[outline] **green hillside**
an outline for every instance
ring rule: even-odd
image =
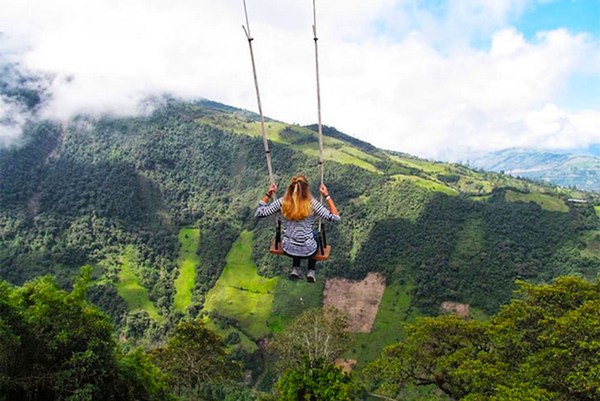
[[[40,275],[53,274],[63,288],[70,288],[82,265],[94,266],[93,285],[89,297],[110,315],[128,346],[159,344],[181,320],[200,317],[224,337],[230,349],[246,364],[258,386],[270,387],[274,373],[257,358],[261,341],[285,329],[302,311],[322,305],[326,278],[363,279],[369,272],[381,273],[387,285],[371,333],[354,334],[346,357],[357,360],[359,370],[378,355],[387,344],[404,338],[402,324],[422,315],[437,315],[443,301],[468,304],[478,316],[494,314],[510,300],[517,279],[543,283],[565,274],[596,278],[600,272],[599,221],[599,195],[538,184],[499,174],[474,171],[465,166],[419,159],[405,154],[384,151],[325,126],[325,180],[342,214],[342,223],[325,227],[333,250],[329,261],[319,264],[317,285],[288,281],[289,259],[270,255],[267,250],[276,226],[272,219],[256,221],[253,210],[268,184],[257,115],[211,102],[187,103],[171,100],[147,117],[125,118],[79,116],[61,127],[50,122],[31,123],[26,129],[22,146],[0,150],[0,279],[19,285]],[[318,141],[315,129],[268,120],[267,125],[276,180],[282,190],[293,175],[304,172],[314,185],[318,180]],[[586,202],[569,202],[572,197]]]
[[[140,277],[152,301],[167,308],[175,302],[175,310],[201,310],[206,293],[216,282],[231,246],[245,228],[255,231],[252,258],[261,275],[277,275],[287,263],[264,253],[273,229],[269,221],[254,222],[253,208],[267,183],[256,115],[210,102],[187,104],[173,101],[149,117],[124,119],[80,117],[61,127],[46,123],[28,126],[24,147],[2,151],[0,161],[2,169],[0,275],[17,283],[44,273],[56,273],[64,283],[85,263],[102,265],[119,253],[124,244],[135,246],[140,255]],[[508,300],[515,278],[546,280],[566,270],[588,274],[591,261],[567,250],[578,248],[587,230],[596,229],[597,196],[510,178],[503,175],[473,171],[461,165],[422,160],[404,154],[384,152],[329,128],[332,137],[325,137],[326,181],[343,213],[344,223],[330,228],[329,235],[336,250],[325,266],[327,275],[360,278],[370,271],[383,272],[390,280],[404,275],[414,281],[415,302],[424,310],[435,311],[437,303],[443,300],[469,301],[491,313]],[[318,141],[313,129],[267,120],[276,177],[281,186],[295,173],[304,172],[315,182]],[[460,234],[471,221],[480,221],[481,252],[467,257],[453,250],[460,246]],[[179,247],[179,229],[188,225],[198,226],[198,251]],[[590,203],[569,207],[567,198],[584,196]],[[492,292],[482,300],[478,296],[488,284]],[[406,266],[401,273],[395,268],[400,261]],[[198,264],[194,281],[191,265]],[[185,254],[195,258],[185,262]]]

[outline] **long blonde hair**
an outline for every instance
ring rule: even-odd
[[[302,175],[298,175],[293,177],[290,184],[287,189],[282,204],[282,214],[287,220],[294,221],[298,221],[307,217],[312,213],[311,200],[311,194],[306,177]]]

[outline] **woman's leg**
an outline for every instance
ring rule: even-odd
[[[306,279],[308,282],[313,283],[316,281],[316,271],[315,273],[316,260],[312,258],[308,258],[308,268],[307,272]]]
[[[289,255],[292,257],[292,269],[290,273],[290,277],[294,279],[298,279],[302,278],[302,272],[300,266],[301,262],[301,258]]]

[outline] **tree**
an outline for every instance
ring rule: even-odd
[[[205,383],[237,379],[241,374],[239,366],[227,358],[225,342],[219,335],[207,328],[201,319],[180,322],[174,332],[165,345],[152,351],[153,357],[157,364],[169,377],[170,382],[184,392],[198,387]]]
[[[577,400],[591,401],[600,399],[600,281],[591,282],[575,277],[563,277],[548,285],[534,285],[519,281],[515,299],[487,322],[464,321],[456,317],[446,316],[422,319],[409,327],[407,340],[387,348],[381,358],[369,367],[368,374],[389,394],[394,394],[406,384],[435,385],[453,399],[475,401],[558,400],[562,401]]]
[[[336,359],[346,350],[349,338],[347,327],[346,317],[337,309],[332,307],[324,309],[318,308],[307,310],[290,324],[286,329],[276,336],[269,349],[277,358],[277,363],[281,376],[276,386],[279,393],[278,400],[324,400],[339,401],[352,400],[357,393],[358,387],[355,383],[352,375],[342,372],[335,364]]]
[[[48,276],[38,278],[17,288],[0,281],[0,400],[57,400],[80,401],[102,399],[120,401],[136,400],[145,401],[173,399],[156,367],[149,362],[148,358],[140,354],[123,354],[119,352],[113,338],[113,328],[107,316],[85,300],[89,279],[90,269],[84,269],[71,292],[60,289],[53,278]]]
[[[359,392],[359,388],[355,383],[353,379],[352,374],[343,372],[340,368],[322,359],[314,361],[306,360],[300,367],[289,369],[285,372],[276,385],[279,401],[348,401],[356,399]]]
[[[331,307],[326,309],[315,308],[306,311],[296,319],[282,332],[276,336],[270,348],[271,352],[275,354],[282,370],[292,367],[296,368],[304,365],[307,360],[310,364],[320,360],[332,364],[345,350],[348,344],[349,336],[346,330],[347,326],[346,317],[337,309]]]

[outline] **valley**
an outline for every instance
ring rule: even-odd
[[[92,278],[88,298],[110,318],[121,347],[126,350],[159,348],[184,323],[199,320],[222,338],[228,352],[244,369],[247,384],[258,391],[270,392],[280,373],[268,358],[268,344],[287,330],[302,315],[332,305],[347,313],[349,343],[339,358],[359,376],[389,347],[411,339],[407,326],[425,317],[448,316],[441,304],[461,306],[469,310],[467,322],[486,322],[512,300],[519,281],[543,285],[566,275],[595,280],[600,272],[599,195],[471,169],[467,166],[420,159],[406,154],[381,150],[326,126],[325,134],[326,183],[340,210],[343,223],[325,227],[333,250],[329,260],[318,265],[317,284],[288,280],[289,258],[270,255],[267,250],[274,233],[274,221],[258,221],[253,217],[256,204],[268,184],[255,114],[212,102],[189,103],[173,100],[147,117],[126,118],[80,116],[63,126],[44,121],[28,127],[22,148],[0,150],[0,279],[17,286],[50,274],[62,288],[71,289],[83,266],[90,266]],[[268,120],[267,124],[276,179],[282,189],[291,176],[303,171],[314,185],[318,180],[318,138],[312,128]],[[409,386],[401,391],[406,400],[445,400],[431,384],[422,390]]]

